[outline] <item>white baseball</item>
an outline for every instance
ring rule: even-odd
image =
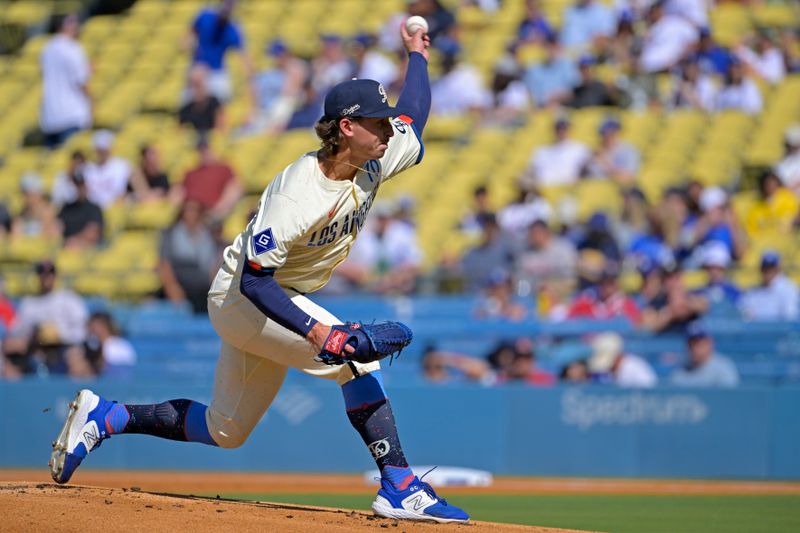
[[[429,25],[424,17],[415,15],[408,18],[405,22],[405,27],[408,33],[411,35],[415,34],[419,29],[422,29],[424,35],[429,31]]]

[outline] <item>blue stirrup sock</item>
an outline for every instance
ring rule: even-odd
[[[208,407],[201,403],[185,399],[176,399],[157,404],[134,405],[116,404],[110,409],[105,418],[106,428],[109,434],[133,433],[146,434],[173,440],[204,443],[208,445],[217,446],[208,430],[205,415]]]
[[[359,433],[370,451],[384,478],[400,489],[404,489],[413,479],[414,475],[409,467],[401,447],[391,406],[386,395],[380,372],[376,371],[357,377],[343,385],[342,389],[348,418],[353,426]]]

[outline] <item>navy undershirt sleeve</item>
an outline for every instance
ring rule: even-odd
[[[431,92],[426,59],[418,52],[410,52],[409,60],[404,85],[396,106],[402,113],[412,118],[420,135],[427,121],[431,105]]]
[[[245,262],[241,279],[240,288],[241,293],[249,299],[262,313],[282,326],[302,336],[306,337],[317,321],[293,303],[289,297],[273,277],[274,271],[258,271]]]

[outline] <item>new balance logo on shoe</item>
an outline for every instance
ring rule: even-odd
[[[100,439],[98,427],[95,421],[91,421],[85,425],[82,431],[82,439],[86,447],[87,451],[91,450],[96,444]]]
[[[405,507],[408,509],[411,505],[414,511],[419,511],[424,508],[430,505],[430,498],[423,492],[421,492],[416,495],[406,500]]]

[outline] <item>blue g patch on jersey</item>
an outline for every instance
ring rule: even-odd
[[[271,228],[266,228],[266,229],[252,237],[253,245],[256,255],[260,255],[276,248],[275,240],[272,233]]]

